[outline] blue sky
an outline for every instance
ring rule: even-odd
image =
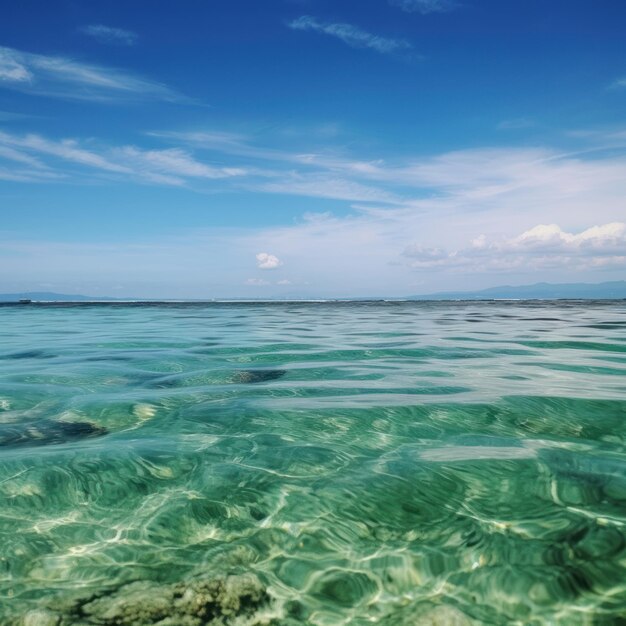
[[[534,282],[594,282],[626,278],[626,4],[620,0],[254,0],[155,2],[22,0],[6,8],[0,34],[0,292],[38,290],[134,297],[292,297],[393,296]]]

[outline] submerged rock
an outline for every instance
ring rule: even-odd
[[[268,369],[264,370],[240,370],[234,373],[232,377],[233,382],[238,383],[254,383],[265,382],[278,379],[286,374],[286,370],[274,369]]]
[[[252,369],[248,370],[238,370],[232,373],[221,370],[190,372],[186,374],[179,374],[164,376],[151,377],[142,382],[148,387],[160,389],[190,387],[202,387],[210,385],[261,383],[278,379],[287,374],[286,370],[274,369]]]
[[[108,431],[104,428],[95,425],[89,422],[70,422],[50,420],[39,420],[30,422],[13,424],[0,424],[0,447],[9,446],[34,446],[58,444],[81,439],[105,435]]]
[[[210,579],[198,579],[170,585],[162,585],[146,581],[129,583],[107,593],[76,600],[65,606],[52,607],[44,613],[57,621],[58,626],[235,626],[252,626],[270,623],[258,612],[269,605],[269,598],[264,587],[257,577],[251,574]],[[22,621],[22,626],[30,626],[33,621],[30,612]]]
[[[32,359],[53,358],[55,355],[47,352],[43,350],[28,350],[24,351],[6,354],[1,355],[0,359]]]
[[[471,619],[464,613],[452,606],[448,605],[435,605],[428,602],[423,602],[394,611],[380,621],[381,626],[479,626],[479,623]]]

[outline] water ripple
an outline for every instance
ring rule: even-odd
[[[27,626],[266,624],[356,625],[619,624],[626,612],[626,353],[625,302],[406,303],[320,303],[303,303],[1,307],[0,395],[0,624]]]

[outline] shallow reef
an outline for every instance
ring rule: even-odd
[[[234,373],[232,377],[233,382],[238,383],[255,383],[266,382],[279,379],[285,375],[287,371],[278,369],[262,369],[257,370],[241,370]]]
[[[38,446],[64,443],[92,437],[102,436],[108,433],[106,429],[88,422],[70,422],[45,419],[17,424],[0,424],[0,447],[11,446]]]
[[[209,386],[215,386],[237,384],[246,384],[268,382],[282,378],[287,372],[283,369],[244,369],[231,372],[218,370],[214,371],[199,371],[186,374],[177,374],[165,376],[147,376],[146,380],[140,381],[149,388],[156,389],[171,389],[196,387],[200,385]]]
[[[144,581],[133,582],[108,591],[72,599],[62,598],[55,599],[43,608],[32,610],[22,617],[20,626],[242,626],[252,626],[271,623],[271,618],[262,611],[270,607],[270,599],[261,581],[251,573],[208,579],[198,579],[167,585]]]

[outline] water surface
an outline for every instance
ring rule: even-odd
[[[371,303],[1,306],[0,311],[0,623],[33,626],[105,625],[302,624],[318,625],[621,624],[626,621],[626,302],[490,303]]]

